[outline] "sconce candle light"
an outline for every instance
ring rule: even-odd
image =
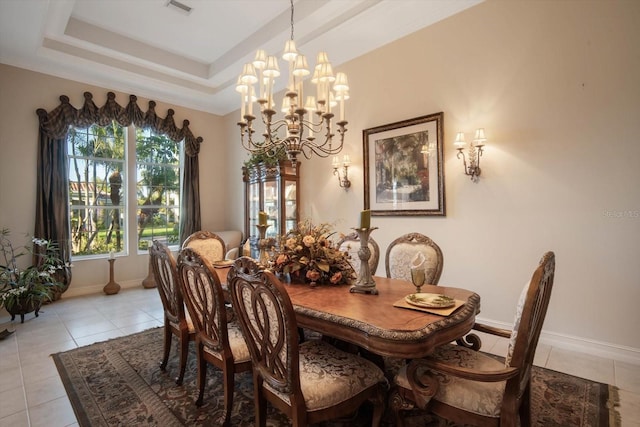
[[[345,154],[343,157],[342,166],[343,171],[342,172],[342,178],[339,171],[340,163],[338,156],[334,156],[332,164],[333,168],[333,174],[337,175],[340,187],[344,188],[348,188],[352,185],[348,177],[348,169],[350,165],[350,160],[349,155]]]
[[[483,128],[479,128],[475,132],[474,138],[468,149],[468,154],[469,165],[467,165],[467,160],[463,151],[466,145],[463,132],[457,132],[454,144],[458,151],[457,158],[462,157],[464,167],[466,175],[470,176],[472,181],[477,182],[481,173],[480,164],[480,158],[483,154],[483,150],[486,140],[485,132]]]

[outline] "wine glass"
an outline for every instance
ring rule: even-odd
[[[423,268],[411,268],[411,278],[413,283],[416,288],[416,293],[420,293],[421,287],[425,282],[425,269]]]

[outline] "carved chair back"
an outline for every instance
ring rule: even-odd
[[[183,249],[188,247],[193,249],[210,262],[220,261],[224,259],[227,252],[224,240],[216,234],[208,231],[197,231],[186,238],[182,245]]]
[[[358,255],[358,252],[361,246],[359,236],[355,231],[341,238],[336,244],[339,250],[343,252],[347,252],[350,256],[349,261],[353,268],[357,276],[359,272],[361,262]],[[378,244],[373,238],[369,237],[368,244],[371,255],[368,261],[372,276],[376,272],[379,261],[380,252]]]
[[[411,274],[410,270],[412,258],[420,251],[425,257],[426,261],[426,278],[425,283],[433,285],[437,285],[443,270],[443,255],[439,246],[431,239],[423,234],[414,232],[403,235],[392,241],[387,249],[385,257],[385,266],[387,278],[397,278],[411,281]]]
[[[166,368],[171,347],[172,336],[176,336],[179,340],[180,362],[180,371],[176,381],[178,385],[182,384],[186,367],[189,342],[195,339],[195,331],[190,318],[185,311],[183,297],[178,278],[176,262],[169,248],[164,244],[155,240],[150,248],[150,260],[153,272],[164,310],[164,350],[163,359],[160,365],[162,371]]]

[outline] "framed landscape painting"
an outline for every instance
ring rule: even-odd
[[[374,216],[445,216],[444,172],[443,167],[443,112],[437,113],[363,130],[364,170],[364,208],[369,209]]]

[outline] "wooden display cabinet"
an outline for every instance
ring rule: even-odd
[[[258,214],[261,210],[267,213],[269,226],[266,231],[266,238],[274,238],[278,244],[279,237],[295,227],[299,220],[299,175],[300,163],[298,162],[295,169],[290,161],[281,161],[273,166],[261,163],[248,167],[243,167],[243,180],[245,184],[245,235],[249,237],[251,244],[251,257],[258,259],[258,243],[259,235],[257,227],[258,221]]]

